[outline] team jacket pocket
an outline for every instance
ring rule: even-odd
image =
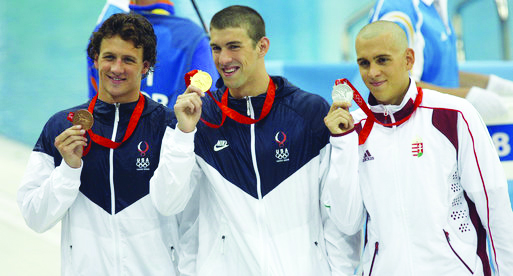
[[[375,260],[379,250],[379,242],[375,242],[374,247],[374,252],[370,268],[369,272],[369,276],[373,275],[372,274],[372,272]]]
[[[446,238],[448,244],[450,248],[458,259],[459,259],[464,266],[468,269],[471,274],[474,274],[470,267],[469,267],[456,251],[453,247],[450,241],[449,232],[447,232],[444,228],[443,231]]]

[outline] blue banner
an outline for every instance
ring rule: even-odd
[[[513,124],[506,124],[502,125],[492,125],[488,126],[488,129],[496,148],[501,161],[509,161],[513,160],[513,153],[512,149],[513,143],[512,138],[513,140]]]

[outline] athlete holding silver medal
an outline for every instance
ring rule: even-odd
[[[354,125],[353,118],[349,112],[349,108],[353,99],[353,90],[349,84],[349,81],[345,79],[337,79],[333,88],[332,93],[332,97],[333,103],[328,114],[325,118],[324,121],[327,127],[331,130],[333,135],[340,135],[349,131],[353,129]]]

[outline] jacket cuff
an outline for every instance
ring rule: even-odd
[[[356,143],[357,146],[358,144],[358,136],[357,132],[353,130],[337,135],[332,135],[330,138],[330,143],[333,147],[342,148],[347,144]]]
[[[177,126],[174,131],[173,141],[172,145],[174,145],[175,150],[176,148],[183,152],[190,152],[194,151],[194,141],[195,133],[197,132],[197,128],[194,129],[194,131],[188,133],[182,132]]]
[[[339,137],[347,135],[355,131],[355,130],[354,126],[351,130],[343,133],[337,134],[331,134],[332,137]]]
[[[63,181],[63,183],[72,183],[76,182],[80,185],[80,179],[81,173],[83,166],[84,161],[82,160],[81,164],[79,168],[73,168],[68,165],[63,159],[60,166],[57,169],[59,173],[63,179],[67,179],[69,181]]]

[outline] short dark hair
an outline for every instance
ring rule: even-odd
[[[253,40],[255,45],[261,38],[265,36],[265,24],[263,19],[259,13],[250,7],[238,5],[234,5],[223,9],[215,14],[211,20],[210,25],[210,29],[223,29],[231,27],[237,28],[235,27],[245,28],[249,37]]]
[[[105,38],[111,38],[117,35],[119,35],[123,40],[132,42],[136,48],[143,47],[143,61],[149,62],[150,70],[152,70],[156,62],[156,49],[157,39],[151,24],[147,19],[140,15],[133,13],[119,13],[111,16],[104,22],[98,30],[91,35],[87,50],[88,57],[94,60],[97,58],[100,52],[101,41]]]

